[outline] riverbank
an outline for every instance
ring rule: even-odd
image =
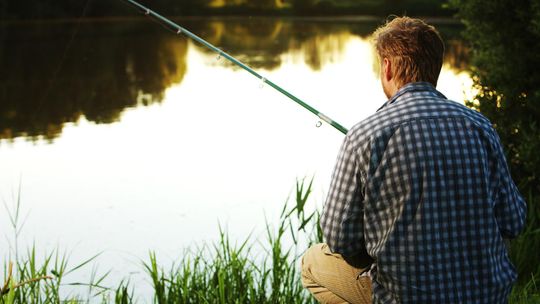
[[[141,286],[132,283],[130,276],[108,287],[105,282],[109,272],[99,272],[95,267],[88,269],[99,255],[73,263],[58,251],[45,254],[45,260],[39,263],[35,257],[42,254],[38,248],[30,248],[26,256],[15,255],[14,268],[10,270],[8,258],[4,262],[4,283],[0,285],[0,304],[37,303],[71,303],[90,302],[127,304],[132,303],[238,303],[315,303],[313,299],[302,287],[300,282],[299,261],[304,249],[311,244],[322,240],[321,232],[318,228],[318,211],[308,212],[312,184],[297,183],[293,203],[283,207],[278,225],[267,224],[267,236],[265,240],[257,240],[249,237],[242,242],[234,242],[220,226],[218,242],[208,245],[186,249],[171,266],[164,266],[153,251],[146,260],[142,261],[146,284],[151,284],[150,293],[144,297],[140,293]],[[528,219],[529,224],[523,233],[512,242],[511,255],[515,265],[519,266],[538,254],[530,246],[539,242],[540,234],[529,229],[536,216],[531,213]],[[522,276],[512,291],[509,304],[531,304],[540,302],[540,291],[537,282],[540,275],[538,270],[527,277]],[[87,271],[88,282],[69,281],[69,275]],[[16,232],[20,204],[9,214]],[[78,287],[80,292],[73,292],[73,287]]]
[[[328,22],[335,23],[377,23],[382,24],[387,17],[372,15],[339,15],[317,16],[265,16],[221,15],[197,15],[195,16],[168,16],[168,18],[174,21],[234,21],[250,19],[265,20],[303,21],[322,23]],[[85,24],[100,24],[129,22],[144,22],[148,21],[148,17],[141,15],[139,16],[120,16],[102,17],[64,18],[30,19],[24,19],[0,20],[0,26],[19,26],[41,24],[62,24],[71,25],[80,23]],[[460,20],[452,17],[422,16],[417,16],[430,24],[444,25],[461,26]]]

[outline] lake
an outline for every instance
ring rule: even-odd
[[[148,284],[140,279],[141,262],[152,249],[165,261],[173,261],[187,248],[217,239],[219,224],[235,239],[265,237],[265,220],[274,223],[298,179],[315,177],[310,208],[321,208],[343,134],[327,124],[318,127],[318,118],[259,80],[185,37],[180,37],[145,19],[118,19],[75,22],[21,23],[0,25],[0,197],[11,213],[20,198],[23,226],[16,240],[20,256],[34,243],[42,255],[57,248],[70,254],[74,264],[102,251],[97,263],[102,270],[112,269],[112,283],[129,276],[143,295]],[[183,26],[254,68],[266,78],[273,81],[347,128],[376,111],[386,99],[377,76],[377,62],[370,45],[369,35],[382,21],[376,18],[310,19],[232,18],[189,18],[175,20]],[[472,97],[472,81],[467,71],[467,49],[459,37],[460,27],[452,22],[437,24],[448,46],[438,88],[449,98],[461,102]],[[0,212],[0,254],[7,259],[15,254],[15,239],[7,211]],[[85,274],[67,278],[72,281],[85,280]]]

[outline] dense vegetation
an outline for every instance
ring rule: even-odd
[[[540,101],[540,7],[540,0],[503,0],[499,1],[463,0],[453,0],[449,3],[459,10],[459,16],[466,26],[465,37],[472,49],[472,65],[471,70],[478,93],[475,99],[469,102],[470,106],[475,107],[491,120],[500,136],[505,149],[512,174],[522,193],[528,201],[529,212],[525,232],[512,244],[511,255],[518,269],[521,284],[540,279],[540,260],[537,253],[540,248]],[[536,286],[536,292],[540,291],[540,286]]]

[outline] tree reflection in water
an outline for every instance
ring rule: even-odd
[[[188,44],[185,37],[179,37],[144,21],[83,22],[78,29],[76,24],[64,23],[4,25],[0,29],[0,139],[12,140],[20,136],[34,141],[42,138],[51,141],[60,135],[64,123],[77,121],[82,114],[87,120],[99,123],[109,123],[117,121],[125,108],[160,102],[167,87],[182,81],[186,73]],[[269,18],[224,18],[212,20],[204,19],[177,20],[195,33],[256,69],[272,70],[281,67],[281,55],[288,53],[298,54],[313,71],[320,70],[326,63],[338,61],[347,42],[354,36],[367,37],[379,23],[375,22],[342,22],[330,19],[316,20],[293,20]],[[467,56],[463,43],[455,38],[458,34],[455,25],[441,28],[444,35],[451,38],[447,46],[446,63],[458,69],[464,69]],[[208,49],[196,45],[198,52],[211,53]],[[223,60],[213,64],[234,66]]]

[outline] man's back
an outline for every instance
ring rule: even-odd
[[[405,86],[374,115],[353,127],[349,132],[341,151],[321,222],[328,245],[332,250],[345,255],[359,253],[364,245],[369,255],[375,259],[372,270],[374,302],[433,303],[494,303],[505,302],[516,275],[507,255],[502,237],[514,238],[523,226],[525,205],[510,177],[499,141],[488,120],[478,113],[445,98],[428,83],[413,83]],[[351,206],[343,207],[343,201],[349,201]]]
[[[505,303],[517,274],[509,260],[503,239],[516,237],[525,224],[526,206],[511,178],[498,136],[487,119],[480,114],[457,103],[449,101],[435,89],[444,59],[444,43],[437,30],[420,19],[398,16],[373,32],[374,47],[379,59],[381,86],[388,100],[375,114],[356,125],[347,133],[338,156],[321,219],[321,225],[326,244],[317,244],[307,250],[302,259],[302,283],[320,302],[328,303],[412,303]],[[370,276],[363,275],[371,262]]]

